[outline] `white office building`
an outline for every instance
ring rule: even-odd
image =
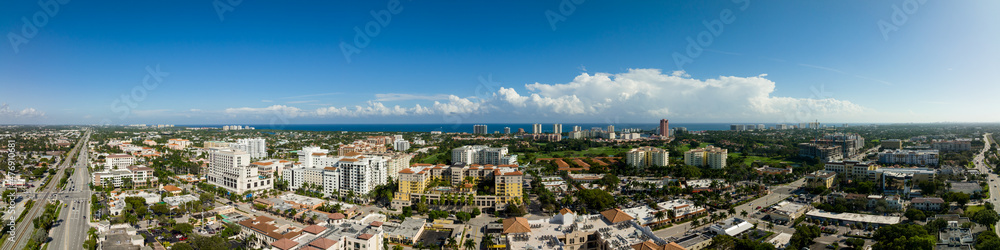
[[[120,169],[124,169],[129,166],[134,165],[136,160],[133,156],[126,154],[112,154],[107,156],[106,156],[105,160],[106,164],[106,168],[110,170]]]
[[[535,134],[539,134],[543,133],[542,126],[542,124],[533,124],[532,129],[532,133]]]
[[[251,164],[251,158],[249,153],[237,150],[216,148],[209,152],[209,168],[207,180],[209,183],[226,189],[232,192],[239,194],[249,191],[256,192],[273,188],[273,181],[270,176],[264,176],[259,174],[258,167]]]
[[[556,134],[561,134],[562,132],[562,124],[553,124],[553,133]]]

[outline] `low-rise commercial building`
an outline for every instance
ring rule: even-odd
[[[792,221],[803,215],[807,211],[809,210],[809,206],[804,204],[797,203],[793,202],[783,201],[773,207],[768,213],[768,214],[772,220],[788,221]]]
[[[850,213],[835,213],[823,211],[818,209],[815,209],[805,214],[809,218],[822,221],[826,221],[837,224],[837,225],[846,226],[857,224],[862,224],[873,228],[900,223],[903,219],[898,216],[888,216],[874,215]]]

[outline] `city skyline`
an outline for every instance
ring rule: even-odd
[[[605,2],[431,3],[403,1],[290,5],[250,2],[219,6],[217,2],[183,3],[133,2],[124,3],[56,2],[54,6],[22,1],[0,10],[0,29],[8,32],[0,50],[0,124],[326,124],[411,123],[472,125],[479,123],[654,123],[663,117],[674,123],[800,123],[818,120],[827,124],[855,123],[1000,122],[995,113],[978,107],[1000,104],[988,94],[1000,88],[983,82],[998,77],[1000,50],[994,45],[999,39],[1000,17],[990,14],[1000,3],[985,1],[952,2],[858,1],[843,3],[805,2],[779,3],[737,0],[708,2]]]

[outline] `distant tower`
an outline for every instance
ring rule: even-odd
[[[667,119],[662,119],[661,118],[659,127],[660,131],[660,136],[663,137],[669,137],[669,124]]]
[[[615,128],[614,125],[608,125],[607,129],[609,133],[610,132],[615,132]]]
[[[488,134],[487,125],[474,125],[474,134]]]
[[[518,128],[518,133],[520,134],[524,134],[525,132],[524,128]]]
[[[542,132],[542,124],[536,124],[538,123],[534,124],[533,125],[532,130],[532,134],[541,134]]]
[[[553,124],[553,133],[556,134],[561,134],[562,132],[562,125],[560,124]]]
[[[511,127],[505,127],[504,130],[504,134],[510,134],[511,129],[509,128]]]
[[[582,129],[581,126],[576,125],[578,126],[573,126],[573,130],[574,132],[579,131],[583,130]]]

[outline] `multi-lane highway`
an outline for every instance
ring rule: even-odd
[[[1000,179],[997,174],[991,171],[989,166],[986,162],[986,153],[990,152],[993,141],[991,134],[986,133],[983,137],[983,140],[985,145],[981,152],[974,157],[973,162],[976,168],[982,173],[987,173],[988,184],[989,186],[990,197],[987,201],[993,204],[996,211],[1000,212]],[[1000,234],[1000,224],[995,228],[997,233]]]
[[[43,189],[35,192],[39,198],[31,208],[21,222],[16,223],[13,240],[5,241],[1,249],[3,250],[18,249],[23,249],[27,243],[31,233],[35,230],[34,226],[31,221],[36,217],[41,215],[47,201],[64,194],[58,189],[58,184],[66,168],[70,168],[70,159],[86,148],[87,142],[91,133],[88,129],[80,139],[64,160],[59,164],[57,172],[51,181],[45,188],[39,187],[35,189]],[[84,160],[78,160],[76,164],[85,164],[90,161]],[[82,171],[78,169],[75,171],[86,173],[85,167]],[[20,194],[16,195],[24,195],[27,199],[29,195]],[[78,247],[65,249],[74,249],[79,248],[79,244]],[[83,184],[87,183],[84,179]],[[64,207],[63,211],[66,211]]]
[[[57,194],[57,199],[69,205],[62,209],[58,218],[59,222],[53,228],[50,235],[53,240],[49,243],[48,249],[61,250],[79,249],[86,239],[89,226],[88,224],[91,192],[88,187],[89,177],[87,165],[89,155],[86,145],[80,153],[80,158],[74,166],[74,173],[65,187]]]

